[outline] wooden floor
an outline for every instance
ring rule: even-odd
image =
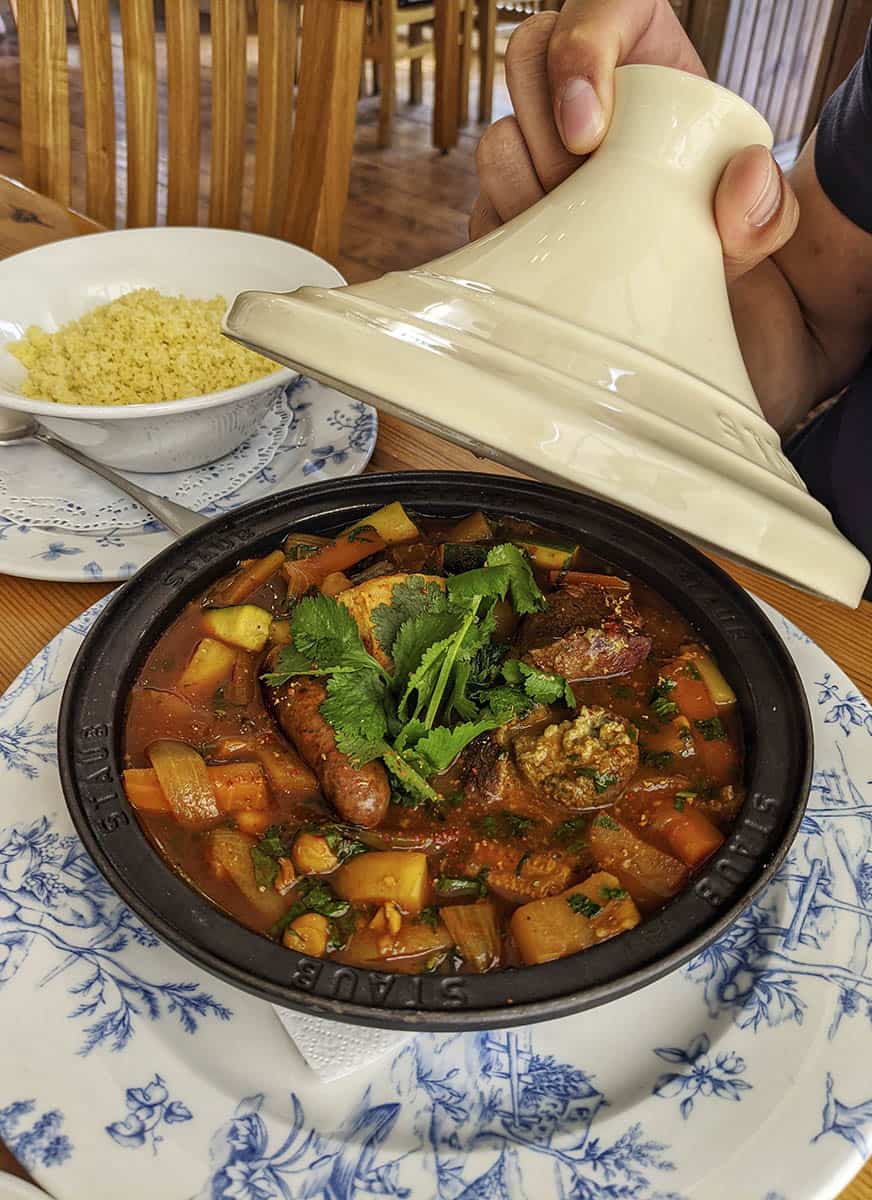
[[[481,129],[471,124],[461,131],[458,148],[443,156],[432,148],[430,127],[433,84],[431,59],[425,62],[424,104],[412,108],[404,102],[408,94],[407,63],[398,69],[398,102],[393,145],[381,151],[375,145],[378,97],[365,97],[361,100],[347,211],[338,266],[350,281],[357,282],[394,270],[414,267],[461,245],[466,239],[467,215],[477,193],[473,152]],[[19,136],[18,65],[15,38],[0,38],[0,173],[20,178]],[[494,118],[510,111],[501,55],[497,62],[494,98]],[[82,143],[81,97],[73,86],[71,95],[73,156]],[[208,102],[204,102],[204,146],[201,191],[203,212],[207,196],[208,139]],[[74,169],[73,200],[80,207],[84,202],[84,177]],[[477,77],[473,77],[470,111],[477,111]],[[208,68],[208,41],[204,39],[204,101]],[[119,224],[123,224],[124,184],[119,189]],[[254,114],[254,76],[250,77],[251,127]],[[116,108],[123,115],[123,93],[119,83]],[[119,143],[119,165],[124,161],[123,127]],[[166,179],[163,165],[158,177]]]

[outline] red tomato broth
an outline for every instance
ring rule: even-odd
[[[674,864],[668,885],[653,889],[617,865],[614,892],[629,891],[643,918],[676,894],[675,879],[686,887],[693,871],[675,857],[675,837],[663,831],[675,822],[650,820],[654,806],[673,805],[677,822],[687,804],[724,836],[742,801],[741,727],[736,707],[718,709],[724,735],[709,742],[694,728],[685,758],[665,757],[656,740],[670,733],[650,709],[650,696],[665,670],[687,645],[700,646],[699,635],[675,609],[648,587],[582,550],[572,557],[574,570],[624,578],[629,584],[640,625],[651,644],[649,656],[630,672],[610,678],[571,682],[578,705],[602,708],[636,726],[643,759],[620,795],[575,811],[510,770],[516,737],[495,748],[501,730],[474,742],[449,769],[433,777],[432,786],[450,800],[439,820],[425,807],[411,808],[392,803],[375,830],[349,832],[362,838],[370,854],[393,849],[423,849],[428,856],[429,900],[425,914],[401,911],[401,933],[380,935],[384,953],[381,970],[466,970],[460,951],[404,956],[403,930],[410,930],[409,948],[421,941],[421,925],[446,933],[437,911],[441,905],[475,903],[484,895],[494,908],[500,934],[499,968],[524,964],[511,934],[511,915],[526,904],[565,893],[597,870],[611,870],[591,849],[591,825],[602,814],[651,847],[651,862],[666,854]],[[204,609],[225,585],[219,584],[185,608],[152,649],[130,695],[126,727],[124,767],[149,767],[147,749],[156,739],[176,739],[192,745],[209,764],[255,760],[257,750],[268,750],[306,773],[308,768],[269,710],[260,686],[247,704],[230,705],[218,691],[209,702],[184,699],[174,689],[204,632]],[[193,831],[164,814],[141,812],[137,816],[163,858],[193,887],[247,927],[267,934],[274,923],[231,879],[216,873],[208,858],[209,831]],[[280,787],[270,778],[271,823],[287,827],[291,847],[293,830],[305,824],[331,823],[346,826],[316,787]],[[377,549],[374,559],[386,559],[392,571],[438,573],[442,544],[449,540],[453,523],[414,518],[423,535],[418,541]],[[279,620],[287,615],[287,584],[281,569],[240,602],[261,606]],[[371,954],[370,926],[383,908],[367,903],[350,906],[351,944],[325,954],[354,964],[354,927]],[[530,714],[514,731],[540,736],[546,727],[571,720],[576,710],[554,705]],[[506,521],[495,524],[493,544],[519,539],[562,540],[526,524]],[[437,879],[480,879],[479,893],[440,895]],[[536,580],[547,595],[559,589],[546,569],[535,569]],[[492,790],[480,780],[500,771],[505,759],[508,782]],[[581,898],[575,918],[580,927],[597,905]],[[255,656],[258,677],[267,667],[273,650],[268,646]],[[354,585],[356,572],[366,576],[368,558],[347,569]],[[331,873],[297,879],[331,883]],[[295,903],[294,888],[287,893],[287,909]],[[712,775],[707,763],[719,753]],[[646,754],[646,736],[655,748]],[[237,828],[232,817],[221,824]],[[590,944],[587,930],[580,944]]]

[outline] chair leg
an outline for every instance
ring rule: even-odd
[[[458,97],[458,123],[461,127],[467,124],[469,117],[469,97],[472,53],[472,36],[474,24],[475,7],[474,0],[466,0],[460,21],[461,33],[458,81],[459,92]]]
[[[396,0],[383,0],[383,23],[382,27],[383,43],[380,64],[380,74],[381,94],[377,138],[378,148],[387,148],[391,143],[395,104],[396,82],[395,60],[396,54]]]
[[[491,123],[492,111],[495,60],[496,10],[496,0],[478,0],[479,76],[478,117],[479,123]]]
[[[410,61],[409,100],[410,105],[421,105],[423,101],[423,60],[419,57],[413,57]],[[421,45],[423,41],[423,28],[421,23],[414,23],[409,26],[409,47],[413,48]]]

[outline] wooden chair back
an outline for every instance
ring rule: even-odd
[[[211,69],[209,98],[202,100],[200,0],[164,0],[165,58],[159,63],[154,0],[120,0],[121,60],[123,64],[126,158],[117,153],[115,86],[109,0],[75,0],[78,54],[84,113],[85,209],[88,216],[112,228],[116,223],[116,172],[126,169],[126,225],[143,227],[158,222],[159,110],[166,110],[166,223],[199,224],[201,163],[201,110],[207,104],[211,128],[207,224],[235,228],[242,224],[245,181],[250,0],[210,0]],[[258,0],[256,23],[257,71],[253,193],[249,224],[255,232],[284,237],[335,259],[346,200],[354,133],[363,23],[363,0],[308,0],[298,59],[298,0]],[[17,0],[16,11],[21,67],[21,126],[25,184],[69,206],[71,202],[70,77],[65,0]],[[158,105],[164,77],[167,103]],[[295,106],[294,80],[299,77]]]

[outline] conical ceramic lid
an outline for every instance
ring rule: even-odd
[[[243,293],[225,318],[225,333],[262,353],[489,457],[546,480],[579,487],[624,505],[702,544],[818,593],[856,606],[869,576],[868,562],[836,529],[828,512],[812,498],[782,452],[778,435],[764,419],[750,382],[733,327],[712,205],[716,184],[729,157],[749,143],[771,144],[771,133],[761,115],[734,94],[695,76],[658,67],[630,66],[617,70],[614,117],[603,145],[574,175],[530,210],[482,240],[418,269],[350,288],[302,288],[292,294]]]

